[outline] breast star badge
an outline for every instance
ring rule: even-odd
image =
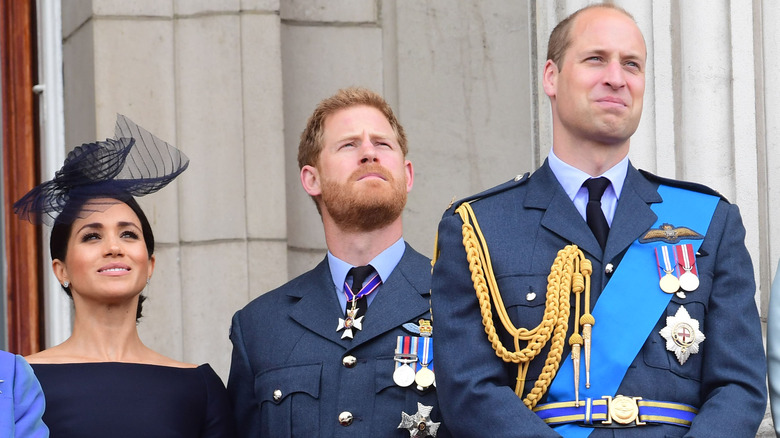
[[[339,322],[338,326],[337,331],[344,330],[342,334],[341,339],[347,338],[352,339],[353,337],[353,328],[357,330],[362,330],[362,320],[365,316],[355,317],[358,308],[348,309],[346,318],[339,318]]]
[[[418,412],[411,416],[402,411],[402,420],[397,429],[407,429],[410,433],[410,438],[425,438],[430,436],[435,438],[439,427],[441,423],[431,421],[430,414],[433,408],[432,406],[426,406],[418,402]]]
[[[695,354],[699,352],[699,344],[705,340],[705,336],[700,330],[698,320],[691,318],[684,306],[680,306],[675,315],[666,317],[666,326],[659,333],[666,341],[666,349],[671,352],[674,352],[681,366],[687,361],[691,354]]]

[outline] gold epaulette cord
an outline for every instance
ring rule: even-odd
[[[572,346],[575,375],[575,388],[579,387],[579,348],[585,342],[586,373],[589,377],[590,329],[595,321],[590,313],[590,275],[593,269],[590,262],[576,245],[569,245],[559,251],[548,276],[544,316],[541,323],[533,329],[516,328],[510,319],[500,293],[492,267],[488,247],[469,202],[463,202],[456,211],[463,221],[462,229],[463,241],[474,287],[479,303],[482,320],[488,339],[496,353],[505,362],[519,364],[515,392],[521,399],[530,362],[537,357],[548,341],[552,341],[543,369],[533,387],[522,401],[529,409],[534,407],[547,391],[559,368],[570,314],[570,295],[572,291],[576,293],[575,324],[584,326],[581,335],[577,326],[569,342]],[[500,340],[493,323],[493,306],[504,328],[514,340],[514,351],[509,351]],[[580,317],[580,297],[584,290],[585,313]],[[526,342],[524,348],[520,348],[521,342]]]

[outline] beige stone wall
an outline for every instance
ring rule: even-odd
[[[157,272],[148,291],[147,315],[140,326],[145,341],[163,353],[189,362],[210,362],[223,378],[228,374],[230,347],[227,336],[231,314],[251,299],[315,265],[324,254],[324,240],[317,211],[300,187],[296,157],[299,133],[315,104],[341,87],[360,84],[381,92],[391,102],[407,131],[416,177],[405,215],[406,239],[421,252],[431,255],[438,218],[452,198],[468,195],[534,169],[546,156],[550,143],[549,105],[538,83],[550,30],[558,20],[587,1],[380,0],[62,0],[66,145],[112,136],[115,113],[120,112],[182,149],[192,160],[190,168],[174,185],[141,201],[151,219],[159,242]],[[634,14],[648,42],[649,65],[644,117],[630,151],[633,164],[665,176],[694,180],[716,188],[741,206],[760,289],[756,297],[764,311],[771,277],[780,254],[780,202],[776,192],[780,184],[780,64],[780,28],[766,24],[780,21],[780,5],[767,0],[629,1],[616,1]]]
[[[182,361],[211,363],[224,378],[228,373],[230,349],[228,334],[231,315],[253,297],[287,281],[287,235],[281,41],[282,36],[278,2],[244,1],[63,1],[63,52],[65,95],[66,143],[70,147],[85,141],[112,136],[115,113],[122,113],[184,151],[191,159],[190,167],[178,180],[159,193],[140,200],[154,226],[157,243],[157,271],[147,292],[149,299],[140,328],[143,339],[153,348]]]

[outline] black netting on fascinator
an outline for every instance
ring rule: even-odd
[[[78,218],[83,218],[96,211],[103,211],[114,203],[86,202],[98,198],[113,198],[122,200],[154,193],[172,181],[188,167],[189,159],[179,150],[140,127],[123,115],[117,115],[115,138],[81,145],[73,149],[68,155],[62,168],[56,172],[54,178],[34,188],[13,205],[14,211],[19,217],[35,224],[44,223],[51,225],[55,222],[69,223]]]

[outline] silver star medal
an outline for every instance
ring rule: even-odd
[[[344,330],[342,334],[341,339],[348,338],[353,339],[353,333],[351,329],[362,330],[362,319],[365,317],[363,316],[355,318],[357,311],[357,307],[352,309],[348,310],[346,319],[340,317],[338,326],[337,331]]]
[[[440,424],[439,422],[434,422],[430,420],[430,414],[433,408],[432,406],[426,406],[419,402],[418,403],[418,412],[411,416],[402,411],[402,420],[397,429],[405,429],[409,431],[411,438],[425,438],[430,436],[435,438]]]
[[[671,352],[674,352],[681,366],[687,361],[691,354],[695,354],[699,352],[699,345],[706,339],[704,334],[699,330],[699,321],[695,319],[691,318],[684,306],[680,306],[675,315],[666,317],[667,325],[659,332],[662,337],[666,339],[666,349]]]

